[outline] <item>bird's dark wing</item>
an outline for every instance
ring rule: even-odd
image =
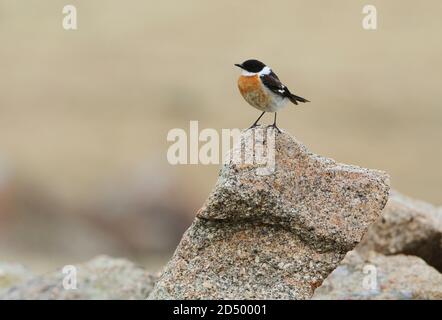
[[[286,97],[286,94],[288,91],[287,87],[281,83],[277,75],[272,71],[270,74],[267,74],[261,75],[261,80],[265,87],[266,87],[274,93],[283,97]]]
[[[298,100],[300,102],[309,102],[309,101],[301,97],[292,94],[289,90],[285,85],[281,83],[277,75],[272,71],[270,74],[265,75],[265,74],[260,76],[262,82],[264,86],[274,93],[282,97],[285,97],[289,99],[292,103],[297,104],[298,104]]]

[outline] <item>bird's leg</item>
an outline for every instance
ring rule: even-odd
[[[262,112],[262,113],[254,123],[251,127],[248,128],[251,129],[257,126],[258,124],[258,122],[265,113],[266,112]]]
[[[281,133],[280,129],[276,126],[276,120],[277,114],[275,111],[274,120],[273,124],[268,127],[272,127],[278,131],[278,133]]]

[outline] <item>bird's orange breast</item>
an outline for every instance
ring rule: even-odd
[[[247,102],[256,108],[263,110],[268,108],[269,104],[269,97],[264,91],[261,82],[258,75],[252,76],[245,76],[241,75],[238,80],[238,87],[242,95]]]

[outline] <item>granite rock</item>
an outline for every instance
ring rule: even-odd
[[[76,289],[66,289],[63,285],[64,281],[69,286],[73,285],[72,278],[66,278],[70,271],[65,273],[61,270],[41,276],[37,276],[10,288],[6,291],[0,294],[0,300],[20,300],[24,299],[49,300],[70,300],[83,299],[87,300],[92,299],[96,300],[113,299],[145,299],[150,292],[157,277],[147,272],[143,269],[124,259],[116,259],[105,256],[99,256],[86,263],[74,266],[76,270]]]
[[[335,270],[331,274],[318,289],[314,293],[313,299],[330,300],[367,300],[385,299],[398,300],[421,299],[442,299],[442,274],[427,264],[420,257],[402,255],[386,256],[372,252],[364,256],[360,255],[357,251],[352,251],[345,258],[340,266]]]
[[[357,248],[359,252],[363,254],[370,251],[375,251],[387,255],[401,254],[418,256],[438,270],[442,272],[442,210],[430,204],[420,201],[412,199],[394,191],[391,195],[381,218],[369,228],[369,230],[360,243]]]
[[[19,264],[15,263],[0,263],[0,295],[7,291],[11,286],[18,285],[34,277],[34,274],[29,270],[23,266]]]
[[[243,132],[220,171],[217,184],[191,226],[185,233],[174,255],[165,268],[149,298],[154,299],[308,299],[327,276],[336,268],[347,252],[357,245],[370,225],[378,218],[388,199],[389,179],[384,172],[347,165],[311,153],[298,141],[284,132],[277,134],[275,130],[258,127]]]

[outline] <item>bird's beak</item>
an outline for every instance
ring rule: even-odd
[[[243,68],[242,64],[233,64],[236,66],[242,69],[243,69]]]

